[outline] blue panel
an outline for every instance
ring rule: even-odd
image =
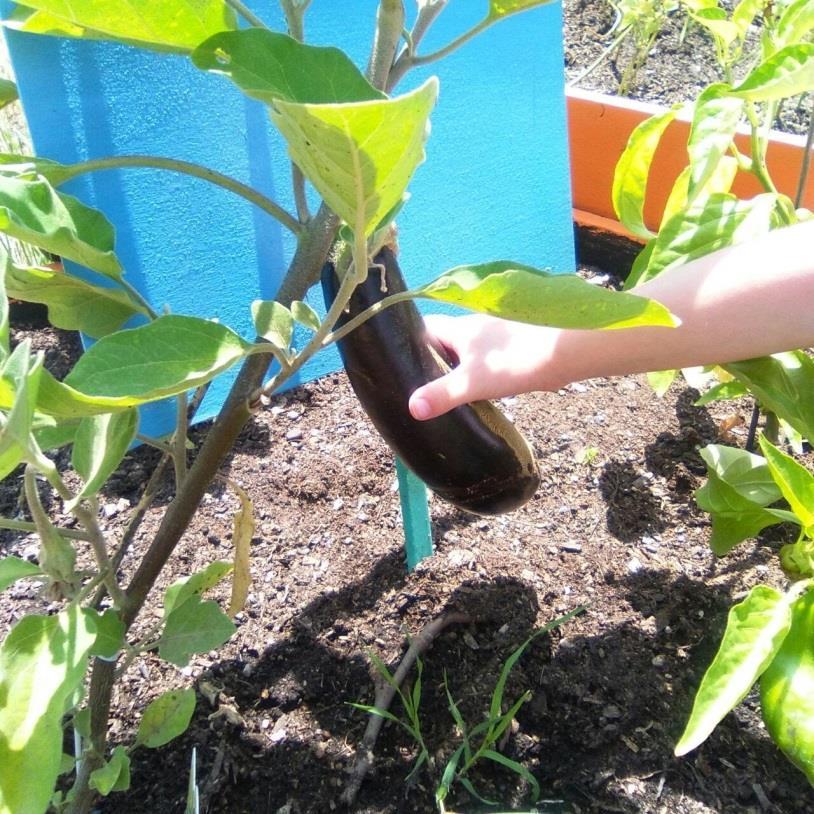
[[[417,285],[460,263],[509,258],[565,272],[574,269],[559,3],[551,4],[500,23],[447,59],[407,76],[402,91],[416,86],[433,72],[441,78],[441,96],[433,117],[427,163],[419,169],[411,188],[412,198],[399,219],[402,266],[410,284]],[[68,163],[95,157],[136,153],[168,156],[202,163],[253,185],[292,210],[287,153],[262,106],[243,97],[227,80],[199,73],[185,58],[151,53],[109,43],[70,41],[6,32],[37,154]],[[129,278],[159,310],[166,304],[172,311],[217,318],[247,336],[253,335],[248,306],[252,298],[273,296],[294,250],[293,240],[275,221],[229,193],[193,179],[159,171],[129,170],[93,174],[73,183],[68,190],[104,210],[117,228],[118,250]],[[364,68],[375,18],[376,0],[324,0],[314,4],[306,19],[309,42],[342,46]],[[469,3],[441,15],[424,48],[441,46],[479,17],[487,3]],[[338,356],[329,349],[303,370],[301,381],[339,368]],[[199,416],[214,415],[232,380],[228,375],[213,385]],[[275,27],[283,28],[277,0],[257,0],[248,4]],[[174,411],[150,410],[145,431],[158,435],[171,426]],[[321,297],[314,293],[308,298],[321,310]]]

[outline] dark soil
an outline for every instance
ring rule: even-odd
[[[641,67],[633,73],[625,93],[627,97],[663,104],[693,100],[706,85],[724,79],[716,63],[712,40],[699,25],[685,26],[686,15],[677,11],[667,17],[651,51],[647,55],[641,54]],[[613,28],[616,15],[610,3],[603,0],[564,0],[566,77],[578,87],[616,94],[629,66],[638,54],[633,36],[628,36],[621,46],[600,63],[599,67],[583,79],[578,79],[601,55],[615,39]],[[776,129],[791,133],[806,134],[812,108],[803,96],[782,105],[775,124]],[[740,78],[752,64],[756,50],[747,46],[736,74]],[[748,41],[756,47],[760,31],[754,27]],[[657,7],[663,4],[656,2],[649,5]]]
[[[538,811],[685,814],[797,813],[814,809],[811,787],[776,749],[763,729],[755,696],[750,695],[699,750],[680,760],[672,756],[701,676],[716,650],[729,606],[756,583],[784,584],[775,560],[780,541],[771,535],[743,545],[721,560],[708,549],[709,523],[692,499],[705,474],[698,447],[720,440],[743,444],[749,403],[727,403],[703,409],[692,406],[698,393],[679,383],[658,400],[641,377],[585,382],[558,392],[504,400],[503,405],[532,444],[540,462],[543,483],[531,503],[512,515],[487,519],[467,515],[431,499],[435,555],[407,574],[392,456],[364,416],[343,374],[334,374],[277,398],[245,428],[224,471],[253,497],[257,528],[252,544],[252,588],[235,637],[219,651],[196,657],[180,670],[147,653],[125,675],[114,698],[110,740],[130,744],[145,705],[169,687],[195,686],[198,707],[189,731],[163,748],[133,753],[133,789],[103,802],[99,811],[159,814],[183,813],[193,748],[204,812],[302,814],[342,810],[341,798],[367,719],[347,702],[372,703],[374,683],[370,652],[395,667],[412,637],[431,621],[451,611],[464,611],[472,622],[452,626],[425,652],[421,718],[433,762],[408,783],[416,746],[402,729],[386,723],[355,810],[372,814],[435,811],[433,792],[460,735],[448,710],[444,676],[470,727],[483,718],[504,661],[535,629],[582,605],[587,610],[549,636],[537,638],[516,665],[506,687],[507,702],[530,690],[502,750],[536,776],[546,802]],[[230,491],[215,485],[176,551],[144,616],[160,613],[160,588],[233,552],[231,538],[236,500]],[[669,31],[657,44],[670,61],[669,77],[656,78],[646,66],[634,94],[663,101],[691,97],[710,77],[694,38],[678,49]],[[604,3],[566,0],[568,71],[573,76],[602,49],[611,20]],[[103,496],[104,525],[115,538],[136,504],[159,453],[142,447],[126,460]],[[503,767],[476,765],[469,777],[482,795],[509,809],[529,811],[531,800],[527,785]],[[75,336],[17,325],[16,334],[47,350],[51,369],[64,372],[76,352]],[[123,565],[129,575],[155,531],[173,491],[168,477]],[[0,633],[39,604],[29,584],[19,583],[2,596]],[[5,532],[0,552],[35,557],[34,539]],[[24,517],[13,480],[0,489],[0,513]],[[458,788],[449,800],[448,811],[491,811]],[[592,75],[591,82],[607,83],[610,67]]]

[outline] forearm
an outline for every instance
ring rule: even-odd
[[[562,375],[570,381],[599,376],[616,375],[733,361],[814,344],[814,221],[777,231],[761,239],[729,248],[667,272],[632,291],[660,302],[682,321],[677,328],[642,328],[601,332],[563,331],[556,340],[550,360],[541,360],[540,375],[544,381],[550,361],[562,362]]]

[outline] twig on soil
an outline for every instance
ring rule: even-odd
[[[380,676],[375,679],[376,691],[373,706],[382,710],[388,710],[396,694],[396,687],[400,687],[416,660],[448,626],[455,624],[466,624],[472,621],[469,615],[458,612],[452,612],[443,615],[430,622],[411,640],[411,644],[393,676],[394,680],[393,684],[385,682]],[[354,804],[362,783],[372,766],[374,757],[373,750],[384,721],[380,715],[371,714],[357,754],[357,759],[350,773],[350,779],[342,795],[342,802],[350,807]]]

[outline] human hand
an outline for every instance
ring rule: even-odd
[[[426,318],[429,342],[443,349],[456,366],[448,374],[417,389],[410,398],[409,409],[415,419],[424,420],[436,417],[462,404],[485,399],[493,399],[539,389],[557,389],[566,383],[546,368],[561,331],[508,321],[485,315],[470,315],[459,317],[433,315]]]

